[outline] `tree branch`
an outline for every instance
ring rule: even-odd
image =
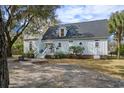
[[[7,8],[6,6],[4,7],[9,16],[7,22],[5,26],[5,28],[8,27],[11,21],[11,12],[10,14],[9,9],[12,7],[10,6]]]
[[[12,42],[12,45],[24,31],[25,29],[28,25],[33,17],[32,15],[29,19],[27,25],[25,22],[24,25],[19,28],[18,30],[18,32],[21,28],[22,30],[14,36],[11,42]]]

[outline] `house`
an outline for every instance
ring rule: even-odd
[[[27,38],[24,38],[24,53],[26,53],[31,50],[35,50],[35,56],[39,58],[44,58],[46,54],[47,55],[53,55],[58,52],[62,52],[66,54],[70,53],[69,51],[69,47],[72,46],[79,46],[84,47],[84,52],[83,50],[82,55],[108,55],[108,41],[109,33],[107,27],[107,21],[106,19],[104,20],[100,20],[84,22],[77,23],[65,24],[58,25],[53,27],[49,27],[45,34],[43,36],[39,36]]]

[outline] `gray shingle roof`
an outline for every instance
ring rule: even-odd
[[[102,38],[108,38],[109,34],[107,27],[108,27],[107,24],[107,20],[98,20],[94,21],[91,21],[78,23],[66,24],[56,26],[52,27],[49,28],[46,32],[43,37],[43,40],[50,39],[57,39],[72,38],[94,38],[96,37],[99,38],[97,37]],[[59,37],[58,32],[59,30],[57,29],[62,26],[66,27],[67,33],[65,37]]]

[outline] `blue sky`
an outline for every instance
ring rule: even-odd
[[[63,6],[60,8],[56,10],[57,18],[59,20],[63,23],[74,23],[78,22],[89,21],[103,19],[108,19],[110,17],[111,13],[118,11],[124,10],[124,5],[84,5],[80,6],[78,5],[76,6],[72,5],[68,6],[70,5],[67,5]]]

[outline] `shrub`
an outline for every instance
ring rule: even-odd
[[[68,58],[74,59],[77,58],[77,55],[71,54],[66,55],[67,59]]]
[[[51,57],[51,55],[45,55],[45,58],[50,59]]]
[[[29,53],[24,53],[23,56],[29,58],[34,58],[34,51],[33,50],[31,51],[27,52]]]
[[[50,59],[54,59],[56,57],[53,55],[45,55],[45,58]]]
[[[124,45],[121,45],[120,50],[120,54],[124,56]]]
[[[124,56],[124,44],[120,46],[120,55]],[[116,51],[112,54],[116,54],[117,56],[117,53],[118,49],[116,47]]]
[[[70,49],[69,50],[73,52],[73,54],[77,54],[75,55],[82,54],[83,53],[84,47],[76,46],[72,46],[68,48]]]
[[[23,36],[19,37],[17,41],[13,44],[12,49],[12,54],[15,55],[22,55],[23,53],[23,41],[22,37]]]
[[[55,54],[55,58],[59,59],[60,58],[65,58],[67,56],[62,52],[56,52]]]

